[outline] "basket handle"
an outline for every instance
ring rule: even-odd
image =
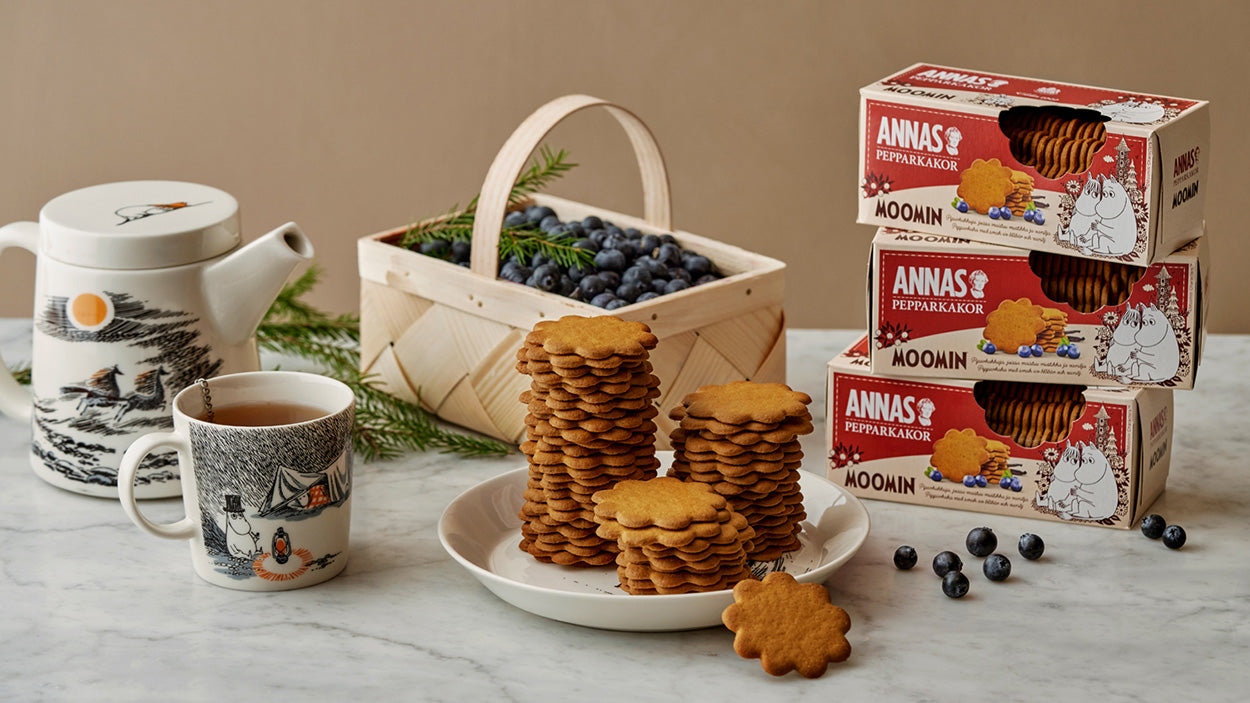
[[[484,181],[479,198],[472,237],[471,269],[473,273],[494,279],[497,275],[499,238],[511,190],[533,152],[552,129],[566,118],[586,108],[602,107],[615,117],[627,134],[632,145],[639,168],[643,187],[644,209],[643,219],[650,225],[659,229],[671,230],[671,198],[667,171],[659,148],[652,133],[637,116],[625,109],[605,100],[585,95],[568,95],[556,99],[542,106],[522,122],[505,143],[495,158]]]

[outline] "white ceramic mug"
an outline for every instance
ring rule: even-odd
[[[198,576],[213,584],[238,590],[268,591],[298,588],[326,581],[341,572],[347,563],[352,481],[352,431],[354,419],[353,391],[339,381],[309,373],[261,371],[221,376],[207,381],[207,397],[201,384],[185,388],[173,400],[174,432],[143,435],[131,445],[121,460],[118,485],[122,506],[135,525],[160,538],[190,540],[193,567]],[[186,518],[171,524],[155,524],[139,513],[134,484],[138,468],[148,452],[171,449],[177,452]],[[310,406],[319,410],[317,418],[291,424],[252,426],[218,424],[205,420],[209,406],[217,412],[234,406],[266,403]]]

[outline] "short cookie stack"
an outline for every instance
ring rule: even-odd
[[[532,377],[531,389],[520,396],[528,405],[526,441],[519,446],[529,461],[529,477],[524,495],[525,502],[519,514],[523,522],[521,548],[541,561],[580,566],[598,566],[612,563],[618,550],[615,541],[595,535],[593,493],[623,480],[653,478],[660,463],[655,457],[655,405],[659,381],[652,373],[647,353],[658,341],[646,325],[609,316],[591,317],[567,316],[557,320],[538,323],[517,352],[517,370]]]
[[[1010,450],[1007,444],[997,440],[989,439],[985,448],[990,458],[982,464],[980,473],[985,476],[989,483],[996,483],[1005,476],[1010,476],[1008,469],[1008,461],[1010,457]]]
[[[593,496],[598,536],[615,542],[620,551],[616,558],[621,587],[629,595],[661,595],[724,590],[751,576],[746,561],[754,532],[743,516],[731,510],[725,498],[711,490],[709,485],[665,477],[648,480],[621,481],[611,488],[597,492]]]
[[[686,397],[669,415],[680,424],[670,435],[675,458],[669,475],[688,481],[709,484],[715,492],[726,497],[734,511],[743,515],[756,533],[747,557],[757,561],[770,561],[799,548],[800,522],[806,517],[799,485],[799,469],[803,454],[797,438],[814,430],[807,406],[812,398],[783,384],[743,381],[703,387]]]

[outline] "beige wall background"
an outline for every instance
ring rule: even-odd
[[[1250,333],[1250,313],[1242,271],[1250,256],[1245,230],[1250,152],[1244,133],[1250,102],[1249,4],[1242,2],[1099,2],[1056,0],[1019,8],[968,2],[654,1],[253,2],[0,0],[0,222],[35,218],[43,202],[67,190],[107,181],[152,178],[196,181],[223,188],[240,199],[247,240],[289,219],[302,224],[328,273],[312,301],[335,312],[357,309],[356,238],[443,211],[477,192],[493,155],[517,123],[537,106],[556,95],[580,91],[617,101],[643,116],[658,137],[670,168],[676,225],[789,262],[787,308],[792,327],[864,327],[863,278],[872,228],[855,224],[857,88],[917,60],[1212,101],[1213,157],[1205,184],[1214,257],[1210,331]],[[606,115],[583,115],[557,129],[550,143],[570,149],[581,165],[551,192],[633,214],[642,209],[637,174],[625,138]],[[0,261],[0,316],[30,316],[34,259],[14,252]]]

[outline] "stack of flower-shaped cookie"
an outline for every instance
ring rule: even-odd
[[[541,321],[528,336],[517,354],[518,370],[532,377],[531,389],[520,396],[528,405],[526,441],[519,447],[529,460],[529,476],[519,517],[523,520],[521,548],[540,560],[565,565],[594,566],[611,564],[617,552],[616,541],[596,536],[591,495],[622,480],[650,478],[656,475],[654,401],[658,394],[658,379],[652,374],[647,352],[658,342],[646,325],[609,316],[591,317],[568,316],[556,321]]]
[[[616,559],[622,589],[632,595],[672,594],[724,590],[751,576],[747,564],[747,551],[754,533],[743,516],[731,510],[725,498],[705,484],[665,477],[646,480],[624,481],[594,494],[597,536],[615,541],[621,551]]]
[[[799,548],[800,522],[806,517],[798,480],[802,456],[798,436],[814,430],[807,406],[812,398],[783,384],[740,381],[724,385],[704,386],[686,397],[669,415],[680,424],[669,436],[675,453],[670,476],[710,484],[714,491],[727,497],[733,510],[743,515],[756,533],[747,557],[759,561],[770,561]]]

